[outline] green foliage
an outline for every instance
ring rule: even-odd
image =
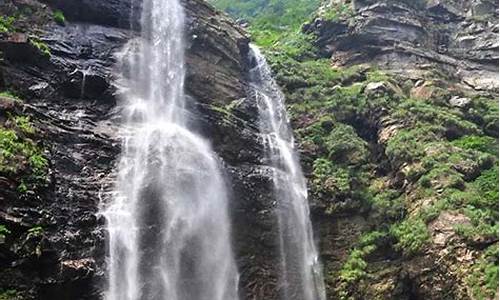
[[[346,262],[343,266],[340,272],[340,279],[348,283],[352,282],[357,281],[364,277],[366,274],[365,270],[368,265],[364,259],[365,255],[369,254],[374,249],[371,247],[366,247],[364,251],[360,249],[354,249],[350,254]]]
[[[323,139],[324,146],[330,159],[340,161],[349,164],[360,164],[365,162],[368,154],[367,143],[359,137],[353,127],[345,124],[340,123],[335,125],[332,131],[326,136]]]
[[[5,225],[0,225],[0,240],[1,240],[5,239],[6,235],[10,234],[11,233],[7,228]]]
[[[353,16],[354,15],[354,11],[352,7],[352,5],[341,2],[342,3],[331,3],[325,10],[321,12],[320,17],[321,17],[326,20],[335,21],[337,21],[341,19],[346,19]]]
[[[417,161],[425,155],[425,142],[430,140],[437,139],[434,135],[433,128],[412,128],[398,131],[397,134],[388,141],[385,153],[391,162],[393,166],[398,167],[404,163]]]
[[[39,226],[34,226],[36,227],[33,227],[28,230],[28,234],[27,238],[33,238],[42,236],[44,234],[44,230],[43,227]]]
[[[404,197],[402,197],[400,192],[396,190],[388,189],[377,193],[374,197],[371,198],[371,205],[373,217],[378,220],[384,224],[390,224],[394,222],[403,218],[405,214],[405,210]]]
[[[7,290],[0,290],[0,300],[12,300],[19,299],[19,295],[18,291],[17,291],[13,289],[9,289]]]
[[[494,166],[493,168],[486,170],[478,177],[474,181],[467,185],[466,191],[455,191],[447,197],[450,206],[461,211],[470,218],[472,224],[458,226],[456,229],[458,233],[468,240],[474,240],[480,238],[486,238],[490,239],[498,236],[498,220],[499,216],[498,212],[499,208],[498,206],[499,190],[498,184],[499,180],[498,173],[498,166]]]
[[[472,272],[468,278],[468,283],[472,290],[475,299],[491,299],[495,298],[498,289],[499,275],[499,260],[498,262],[499,253],[498,244],[494,244],[487,248],[483,255],[475,265]]]
[[[9,115],[9,118],[13,120],[15,124],[24,134],[31,135],[35,133],[36,131],[31,121],[29,116],[15,116]]]
[[[16,19],[14,16],[0,16],[0,33],[6,33],[14,31],[14,23]]]
[[[44,176],[48,165],[46,158],[43,155],[40,148],[36,146],[32,140],[20,137],[13,129],[5,129],[0,127],[0,173],[17,173],[23,165],[28,162],[35,176]]]
[[[20,184],[18,185],[17,190],[19,193],[23,194],[27,192],[28,191],[28,187],[26,183],[22,180]]]
[[[16,94],[10,91],[3,91],[1,92],[0,93],[0,97],[11,98],[9,99],[17,100],[21,100]]]
[[[317,8],[319,4],[319,0],[256,0],[252,1],[238,0],[212,0],[211,2],[220,9],[224,10],[235,18],[245,19],[250,22],[250,32],[254,40],[259,46],[270,49],[279,50],[294,57],[298,57],[306,55],[313,49],[309,37],[299,33],[302,24]]]
[[[64,25],[66,21],[65,17],[62,11],[58,10],[57,10],[53,12],[53,18],[56,23],[60,25]]]
[[[350,191],[351,185],[351,177],[349,173],[346,169],[336,167],[331,161],[323,158],[319,158],[314,162],[313,171],[314,177],[312,181],[315,188],[315,191],[319,191],[330,195],[339,194],[346,194]]]
[[[429,241],[430,236],[426,224],[422,220],[418,219],[407,219],[397,224],[394,224],[390,229],[390,234],[397,240],[396,249],[402,251],[405,255],[410,256],[415,254],[421,251],[422,249]]]
[[[479,151],[493,155],[498,157],[498,140],[491,137],[485,136],[471,135],[467,135],[469,136],[464,136],[459,139],[452,141],[452,145],[459,147],[466,150],[474,150]]]
[[[211,0],[210,2],[220,9],[224,10],[229,14],[236,18],[240,18],[246,19],[252,23],[252,26],[262,29],[267,29],[275,31],[284,31],[297,28],[304,20],[316,10],[319,4],[319,0],[256,0],[252,1],[240,0]]]
[[[392,115],[394,118],[404,120],[409,126],[408,122],[411,121],[412,127],[427,126],[431,125],[436,129],[442,129],[435,133],[438,133],[444,137],[452,136],[450,137],[460,136],[468,134],[475,134],[479,133],[479,129],[476,124],[464,119],[459,112],[452,110],[447,110],[419,100],[407,99],[396,107]]]
[[[50,49],[47,44],[38,38],[36,37],[30,37],[29,42],[30,40],[31,45],[35,47],[42,55],[46,57],[50,57],[51,55]]]
[[[366,258],[376,250],[385,239],[387,236],[387,232],[377,231],[374,231],[363,234],[359,239],[357,247],[352,250],[342,267],[339,274],[340,282],[336,289],[341,299],[348,299],[348,292],[349,286],[355,285],[358,282],[366,277],[368,264]]]

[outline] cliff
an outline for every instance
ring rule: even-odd
[[[312,211],[325,269],[329,299],[492,299],[498,296],[498,150],[498,5],[492,1],[324,1],[312,19],[303,26],[300,38],[287,36],[267,48],[279,82],[285,92],[310,186]]]
[[[326,0],[312,18],[298,17],[306,23],[300,31],[279,29],[280,38],[263,46],[285,94],[304,168],[309,181],[311,213],[325,271],[328,299],[492,299],[497,295],[498,271],[498,44],[498,5],[489,0],[404,1]],[[121,143],[117,133],[121,123],[120,79],[117,69],[121,49],[138,35],[139,6],[126,1],[56,0],[7,0],[0,3],[0,262],[0,299],[101,299],[105,288],[106,222],[99,212],[112,195]],[[279,299],[279,272],[278,225],[273,211],[272,172],[264,158],[255,102],[247,81],[249,36],[229,18],[201,0],[184,0],[188,17],[186,89],[198,132],[209,140],[222,160],[230,189],[233,245],[240,274],[241,299]]]
[[[8,1],[0,3],[0,50],[3,58],[0,68],[0,135],[1,146],[0,189],[0,299],[100,299],[105,288],[105,220],[99,213],[100,207],[109,200],[115,178],[114,170],[120,151],[120,141],[117,135],[121,113],[119,79],[116,68],[120,51],[129,40],[137,37],[138,7],[131,7],[128,1]],[[257,231],[247,230],[267,222],[263,215],[257,216],[253,187],[263,190],[262,195],[269,194],[269,187],[260,171],[261,147],[251,101],[247,101],[246,73],[248,45],[246,34],[229,19],[202,1],[186,0],[184,4],[188,17],[186,40],[187,79],[186,88],[199,131],[212,142],[221,159],[227,163],[226,172],[235,193],[233,208],[235,246],[242,271],[242,291],[252,291],[265,285],[267,278],[249,267],[254,260],[267,261],[270,253],[259,248],[261,237]],[[259,199],[264,207],[270,205],[266,199]],[[232,108],[237,113],[229,113],[228,107]]]

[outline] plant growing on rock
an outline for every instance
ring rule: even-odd
[[[411,256],[416,254],[421,251],[424,247],[429,241],[430,237],[426,224],[422,220],[418,219],[407,219],[398,224],[394,224],[390,229],[390,234],[398,241],[395,245],[396,249],[402,251],[404,255]]]
[[[5,33],[12,32],[14,29],[14,23],[16,19],[14,16],[0,16],[0,33]]]
[[[51,56],[50,47],[49,49],[48,45],[37,37],[30,37],[29,42],[30,40],[30,44],[34,47],[44,56],[48,58]]]
[[[0,243],[4,243],[3,242],[6,236],[7,235],[11,233],[10,230],[9,231],[5,225],[0,225]]]
[[[57,10],[53,12],[53,18],[56,23],[60,25],[64,25],[66,21],[65,17],[62,11],[58,10]]]
[[[19,294],[17,290],[12,289],[9,289],[5,290],[0,290],[0,300],[15,300],[19,299]]]
[[[21,100],[14,92],[8,91],[3,91],[1,92],[0,93],[0,97],[11,99],[16,101],[20,101]]]

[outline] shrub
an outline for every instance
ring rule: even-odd
[[[359,137],[353,127],[338,122],[334,127],[332,131],[323,139],[324,145],[329,157],[334,160],[347,164],[351,164],[356,165],[365,162],[368,154],[367,143]]]
[[[50,57],[51,55],[50,49],[46,43],[35,37],[31,37],[29,40],[32,46],[36,48],[42,55],[46,57]]]
[[[422,250],[429,240],[430,236],[426,224],[422,220],[418,219],[407,219],[398,224],[394,224],[390,229],[391,235],[397,240],[396,249],[402,251],[404,255],[410,256],[415,254]]]
[[[44,231],[43,227],[39,226],[37,226],[30,228],[28,231],[28,239],[31,238],[38,237],[43,235]]]
[[[6,235],[11,233],[7,228],[5,225],[0,225],[0,240],[4,240],[6,236]]]
[[[60,25],[64,25],[66,21],[65,17],[62,11],[58,10],[55,10],[53,14],[53,18],[56,23]]]
[[[330,161],[324,158],[320,158],[315,161],[313,167],[313,178],[312,182],[316,190],[330,195],[339,194],[346,194],[350,191],[351,187],[351,177],[348,171],[344,169],[340,168],[336,166]]]
[[[457,147],[467,150],[474,150],[479,151],[493,155],[498,157],[498,141],[491,137],[485,136],[471,135],[467,135],[469,136],[464,136],[459,139],[453,141],[452,144]]]
[[[376,218],[380,218],[383,224],[390,224],[390,223],[400,219],[405,215],[405,211],[404,198],[401,193],[395,190],[386,190],[376,194],[371,200],[371,204],[375,219]]]
[[[32,169],[33,173],[41,176],[45,174],[48,163],[47,159],[43,155],[40,148],[35,145],[34,142],[28,139],[21,139],[13,129],[4,129],[0,127],[0,173],[17,173],[26,161]]]
[[[3,97],[8,98],[14,100],[21,100],[16,94],[10,91],[3,91],[1,92],[0,93],[0,97]]]
[[[35,133],[35,128],[31,122],[30,117],[28,116],[9,116],[9,118],[13,120],[15,124],[22,132],[26,134],[31,135]]]
[[[472,272],[468,278],[468,283],[472,290],[475,299],[493,299],[497,295],[499,276],[499,264],[498,257],[499,255],[498,244],[495,244],[486,249],[486,250],[482,256],[473,268]]]
[[[16,19],[15,17],[11,16],[0,16],[0,33],[4,33],[11,32],[14,30],[14,23]]]
[[[9,290],[0,290],[0,300],[13,300],[18,299],[19,295],[17,291],[12,289],[7,289]]]

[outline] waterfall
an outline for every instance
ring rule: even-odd
[[[111,201],[104,209],[109,236],[107,261],[109,286],[104,299],[111,300],[237,300],[238,275],[230,243],[230,224],[228,214],[228,193],[221,173],[219,160],[205,140],[190,130],[189,113],[185,105],[184,84],[185,72],[183,35],[185,18],[183,8],[178,0],[144,0],[141,21],[142,36],[129,42],[118,56],[122,78],[121,84],[124,95],[123,131],[123,147],[118,169],[118,179]]]
[[[322,269],[314,242],[307,198],[307,187],[294,146],[293,133],[287,117],[283,94],[274,80],[267,62],[257,47],[251,46],[251,59],[255,61],[255,66],[250,71],[250,76],[258,107],[260,120],[260,128],[267,150],[267,157],[273,166],[273,173],[274,191],[277,202],[276,214],[279,222],[279,238],[281,269],[281,296],[283,300],[326,300]]]

